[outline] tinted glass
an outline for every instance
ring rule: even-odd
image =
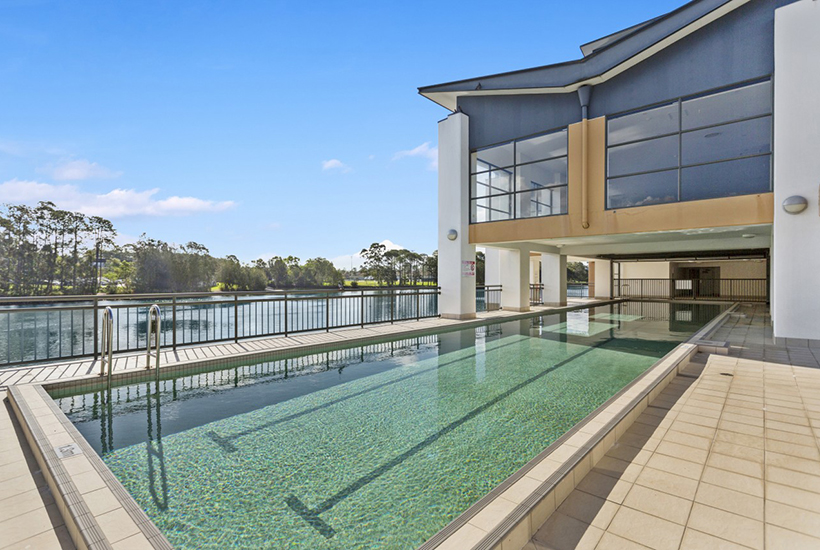
[[[523,191],[545,187],[567,184],[567,161],[566,157],[547,161],[538,162],[526,165],[516,167],[516,190]]]
[[[471,197],[482,197],[490,195],[490,175],[488,171],[471,176]]]
[[[516,164],[525,163],[558,156],[567,155],[567,134],[566,129],[562,131],[523,140],[516,142]]]
[[[730,196],[770,192],[770,156],[763,156],[729,161],[681,169],[681,200],[696,200]]]
[[[677,167],[678,163],[678,149],[679,135],[674,135],[636,143],[608,148],[608,176],[614,176]]]
[[[488,170],[494,168],[510,166],[513,164],[513,143],[508,143],[503,145],[480,150],[471,155],[471,168],[472,172],[476,172]]]
[[[668,105],[608,120],[608,145],[613,145],[677,132],[679,128],[678,102]]]
[[[690,100],[684,101],[682,105],[682,126],[684,130],[772,113],[772,99],[771,82],[767,81]]]
[[[683,133],[682,151],[683,165],[689,165],[758,154],[771,152],[771,116],[749,120]]]
[[[620,208],[674,202],[678,200],[678,170],[669,171],[619,178],[608,180],[608,208]]]
[[[493,221],[511,219],[513,214],[513,206],[512,199],[513,195],[509,194],[490,198],[490,220]]]
[[[523,218],[554,215],[566,213],[567,209],[567,186],[561,186],[548,189],[518,193],[516,195],[516,204],[517,210],[516,214],[518,218]]]
[[[483,198],[481,199],[475,199],[471,200],[471,223],[479,223],[489,221],[489,198]]]

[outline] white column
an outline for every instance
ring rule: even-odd
[[[567,256],[559,254],[541,253],[541,259],[542,281],[544,285],[544,301],[545,305],[562,306],[567,304]]]
[[[594,260],[595,269],[594,280],[594,286],[595,298],[609,299],[611,292],[611,262],[606,260]]]
[[[529,300],[529,271],[530,263],[528,250],[502,249],[500,257],[501,261],[502,309],[513,311],[529,311],[530,307]]]
[[[816,57],[820,47],[820,1],[802,0],[775,10],[774,140],[776,147],[774,158],[774,226],[773,297],[774,337],[820,340],[820,288],[818,276],[820,272],[820,255],[817,244],[820,240],[820,215],[818,211],[818,190],[820,183],[820,106],[816,93],[820,88],[820,63]],[[807,209],[799,214],[787,214],[782,207],[783,200],[794,195],[805,197],[809,203]]]
[[[438,279],[441,290],[439,311],[443,318],[466,319],[475,318],[476,283],[474,275],[470,275],[465,262],[475,262],[475,246],[469,243],[469,118],[462,112],[452,114],[439,123],[439,165],[438,169],[439,185]],[[457,237],[452,241],[447,236],[451,230],[457,231]]]
[[[485,250],[485,285],[501,285],[501,270],[500,249],[487,247]]]
[[[530,260],[530,265],[529,269],[530,275],[529,280],[530,284],[540,284],[540,257],[530,255],[529,262]]]

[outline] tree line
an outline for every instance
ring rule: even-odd
[[[116,242],[117,232],[112,222],[103,218],[59,209],[53,202],[43,201],[33,206],[0,204],[0,295],[11,296],[112,294],[119,293],[192,292],[216,290],[258,291],[268,288],[313,288],[344,285],[350,278],[355,287],[358,279],[371,278],[379,284],[415,284],[436,279],[436,257],[404,250],[388,251],[376,243],[367,249],[366,264],[361,270],[342,271],[325,258],[315,258],[304,261],[292,256],[242,263],[234,254],[223,258],[214,257],[204,245],[194,242],[176,245],[142,235],[137,242],[119,246]]]

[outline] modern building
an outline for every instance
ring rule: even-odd
[[[820,0],[695,0],[674,11],[581,46],[582,58],[567,62],[423,87],[419,93],[452,112],[439,123],[439,280],[442,288],[441,313],[447,317],[468,318],[475,314],[476,283],[470,267],[478,247],[486,249],[487,283],[502,284],[502,307],[521,311],[530,308],[530,283],[544,283],[544,303],[565,303],[567,256],[588,260],[594,296],[769,300],[776,338],[820,339],[820,218],[817,211],[820,179]]]

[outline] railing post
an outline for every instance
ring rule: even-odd
[[[94,357],[95,361],[98,357],[99,349],[99,344],[98,339],[100,336],[98,330],[99,330],[98,307],[98,300],[96,297],[93,302],[93,312],[94,318],[93,322],[94,338]]]
[[[392,325],[394,322],[394,311],[395,291],[392,289],[390,289],[390,320]]]
[[[415,289],[416,293],[416,298],[417,314],[416,318],[418,322],[419,321],[421,316],[420,315],[420,290],[421,289],[417,288]]]
[[[176,352],[177,344],[177,338],[176,329],[177,325],[176,320],[176,295],[172,299],[172,349]]]
[[[238,296],[236,293],[234,296],[234,317],[235,331],[234,329],[235,337],[235,343],[238,343]]]
[[[329,332],[330,326],[329,304],[330,304],[329,296],[330,292],[326,293],[326,331]]]
[[[360,317],[361,327],[364,328],[365,321],[364,320],[364,313],[365,309],[364,304],[365,292],[363,289],[361,292]]]

